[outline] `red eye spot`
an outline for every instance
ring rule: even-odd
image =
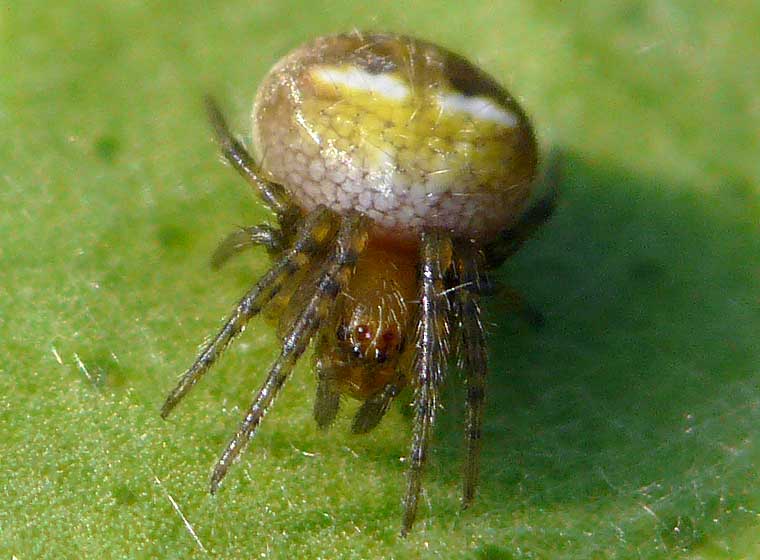
[[[370,328],[366,325],[358,325],[355,330],[356,334],[356,338],[359,339],[369,340],[373,337]]]
[[[389,342],[390,342],[394,340],[396,335],[394,331],[388,330],[387,330],[383,332],[382,337],[384,341]]]

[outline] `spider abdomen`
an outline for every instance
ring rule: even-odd
[[[530,124],[516,102],[493,79],[457,55],[429,43],[395,35],[367,35],[353,34],[321,38],[294,51],[272,70],[261,85],[253,111],[254,144],[262,166],[273,181],[286,185],[298,205],[309,211],[321,204],[341,214],[353,209],[364,213],[372,220],[379,235],[410,239],[426,228],[437,227],[465,237],[484,239],[514,224],[524,208],[536,172],[536,148]]]

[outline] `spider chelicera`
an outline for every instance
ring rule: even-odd
[[[277,326],[282,349],[238,429],[214,467],[210,492],[215,492],[287,380],[300,356],[314,338],[318,383],[313,415],[320,428],[332,424],[344,394],[363,401],[351,423],[353,433],[366,433],[377,425],[403,387],[413,389],[414,417],[401,531],[405,535],[413,525],[441,387],[449,362],[456,358],[466,380],[465,458],[463,506],[473,501],[478,476],[487,361],[480,300],[493,290],[487,274],[517,250],[554,211],[556,188],[532,204],[528,202],[537,183],[537,149],[531,125],[516,101],[488,75],[459,56],[430,43],[398,35],[353,33],[319,38],[289,54],[272,69],[259,88],[252,113],[255,158],[231,135],[215,102],[206,100],[209,117],[225,158],[255,188],[278,219],[278,227],[259,225],[236,231],[220,244],[211,262],[217,266],[248,247],[264,246],[273,257],[273,265],[240,301],[216,337],[203,350],[164,403],[161,413],[165,418],[213,364],[251,318],[263,311]]]

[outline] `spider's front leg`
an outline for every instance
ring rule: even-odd
[[[437,410],[440,389],[443,381],[448,358],[448,338],[449,332],[448,315],[448,301],[445,294],[445,275],[452,263],[452,240],[439,231],[423,232],[421,241],[420,298],[420,316],[417,337],[417,354],[413,371],[413,383],[415,387],[414,407],[415,411],[413,434],[407,474],[407,486],[403,503],[404,510],[401,533],[404,537],[413,525],[418,505],[422,476]]]
[[[294,243],[244,297],[239,302],[233,312],[217,335],[204,349],[192,365],[185,373],[162,407],[161,416],[165,419],[179,401],[184,397],[215,362],[229,344],[244,328],[250,319],[259,313],[262,309],[276,294],[286,280],[309,263],[322,248],[331,241],[335,233],[333,214],[323,207],[319,207],[307,216],[296,234]]]
[[[359,254],[365,249],[367,238],[365,220],[360,214],[352,214],[342,219],[332,254],[326,259],[303,309],[293,322],[289,332],[284,336],[282,349],[242,422],[217,463],[211,478],[211,493],[216,491],[231,465],[248,442],[254,435],[268,409],[284,385],[297,361],[307,347],[313,336],[329,313],[333,302],[340,291],[345,288],[354,270]]]
[[[489,291],[492,287],[486,275],[484,254],[471,241],[462,241],[456,244],[455,255],[455,266],[459,289],[452,294],[457,315],[458,327],[457,353],[460,369],[465,373],[466,391],[465,444],[466,448],[462,502],[464,508],[468,507],[474,498],[479,474],[482,428],[487,370],[487,355],[484,329],[481,318],[480,295]]]
[[[232,257],[248,249],[258,246],[264,246],[270,254],[280,253],[284,248],[285,240],[281,230],[262,224],[255,226],[240,228],[231,233],[218,245],[211,258],[212,268],[218,269]]]

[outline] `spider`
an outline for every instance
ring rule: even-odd
[[[394,34],[352,33],[318,38],[287,55],[267,74],[257,94],[252,111],[254,158],[230,132],[216,103],[207,97],[207,112],[224,157],[254,188],[278,219],[278,227],[259,225],[238,230],[223,241],[211,259],[215,268],[245,249],[263,245],[273,257],[273,265],[243,297],[214,339],[206,346],[169,395],[160,413],[164,418],[210,368],[253,316],[263,313],[276,325],[282,348],[241,423],[213,469],[210,491],[215,493],[229,469],[257,429],[306,348],[314,339],[317,386],[313,415],[319,427],[326,428],[335,420],[343,395],[363,401],[352,420],[353,433],[367,433],[379,423],[400,391],[409,386],[413,392],[414,420],[403,504],[402,535],[406,535],[415,521],[424,469],[447,366],[456,357],[466,379],[465,459],[462,503],[465,508],[473,501],[478,475],[487,363],[480,299],[494,291],[487,274],[511,255],[550,217],[555,206],[556,188],[529,204],[537,183],[538,151],[530,122],[513,97],[484,72],[456,54],[428,42]]]

